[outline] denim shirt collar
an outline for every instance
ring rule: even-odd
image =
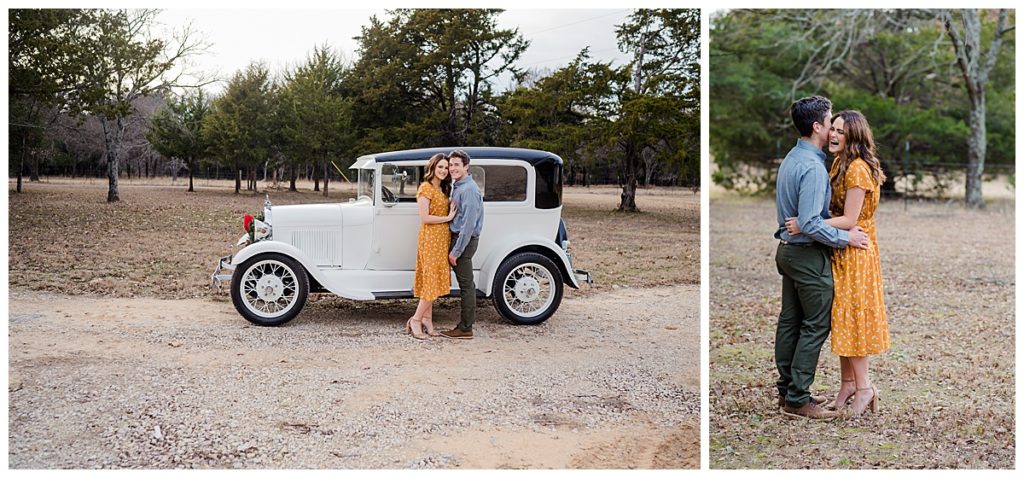
[[[468,180],[472,182],[473,178],[471,174],[467,174],[463,179],[458,180],[453,183],[453,189],[456,187],[466,184],[467,179]]]
[[[807,141],[799,138],[795,148],[798,148],[815,153],[818,158],[824,163],[827,157],[824,152],[813,144]]]

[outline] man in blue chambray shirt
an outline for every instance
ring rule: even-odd
[[[448,155],[449,163],[449,173],[454,182],[451,195],[451,201],[457,210],[456,215],[450,223],[451,232],[449,262],[453,266],[460,289],[461,309],[461,319],[456,327],[448,331],[440,332],[443,336],[451,338],[473,339],[472,327],[475,320],[476,298],[476,288],[474,283],[472,258],[477,249],[479,236],[483,225],[483,203],[481,191],[472,176],[468,172],[471,157],[462,150],[455,150]]]
[[[831,248],[867,247],[867,236],[858,226],[848,231],[829,226],[825,221],[829,216],[828,208],[831,196],[829,176],[822,147],[827,144],[831,121],[831,103],[826,97],[814,96],[797,100],[791,107],[792,121],[802,137],[781,163],[777,176],[776,203],[778,228],[773,236],[780,241],[776,254],[776,266],[783,279],[782,304],[776,332],[775,359],[780,378],[777,385],[782,413],[788,416],[818,419],[834,418],[837,414],[820,406],[825,399],[811,396],[810,389],[815,376],[820,350],[830,331],[833,288],[831,265]],[[786,218],[796,217],[802,234],[791,237],[785,226]]]

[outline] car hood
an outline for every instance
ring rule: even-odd
[[[320,227],[341,226],[344,218],[348,218],[348,222],[363,222],[355,219],[365,216],[370,217],[367,213],[372,207],[368,198],[343,203],[308,204],[296,205],[274,206],[272,210],[274,228]]]

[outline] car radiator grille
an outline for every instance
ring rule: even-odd
[[[340,240],[340,236],[338,232],[332,231],[304,231],[300,230],[291,232],[288,242],[303,252],[318,265],[325,265],[330,266],[339,265],[341,255]]]

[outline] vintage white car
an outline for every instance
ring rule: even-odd
[[[420,224],[415,196],[429,158],[437,152],[450,152],[452,148],[429,148],[360,156],[351,167],[358,175],[357,198],[346,203],[272,206],[268,194],[261,220],[246,219],[246,234],[237,242],[238,252],[221,258],[211,280],[216,289],[229,280],[232,302],[241,315],[255,324],[271,326],[287,323],[301,311],[310,292],[328,292],[353,300],[412,298],[418,235]],[[516,324],[538,324],[548,319],[558,309],[565,284],[578,289],[581,282],[592,283],[589,272],[573,269],[566,229],[562,217],[562,158],[549,152],[526,149],[471,147],[462,149],[471,156],[470,171],[484,197],[484,225],[473,261],[477,297],[490,297],[501,315]],[[458,296],[458,284],[452,272],[450,296]]]

